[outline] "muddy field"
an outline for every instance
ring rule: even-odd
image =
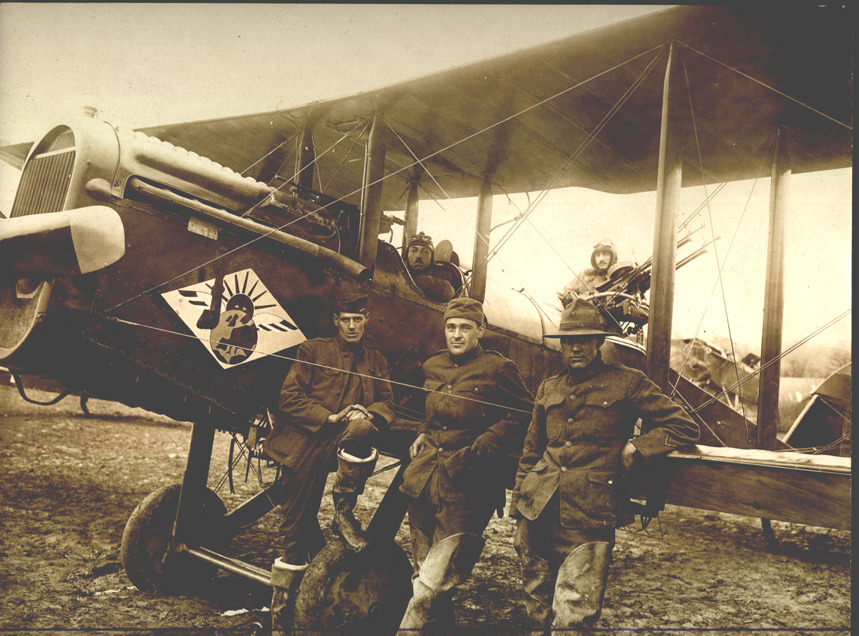
[[[120,558],[120,541],[127,517],[142,498],[159,487],[181,481],[191,426],[116,404],[90,400],[91,418],[85,418],[73,396],[50,408],[23,403],[13,387],[0,386],[0,437],[3,468],[0,498],[0,631],[19,634],[34,631],[88,631],[213,633],[217,631],[253,632],[255,623],[267,626],[270,589],[227,573],[219,573],[209,587],[192,596],[160,596],[137,591],[125,575]],[[773,633],[849,633],[851,613],[850,533],[774,522],[780,547],[769,552],[757,519],[670,507],[660,517],[662,538],[620,532],[600,629],[608,631],[634,629],[636,633],[754,631]],[[486,532],[487,546],[470,582],[455,597],[458,634],[516,634],[526,629],[517,562],[512,547],[513,521],[494,518]],[[231,554],[267,569],[276,554],[276,518],[271,514],[232,542]],[[230,509],[260,489],[254,470],[245,484],[245,465],[235,471],[236,495],[225,484],[218,492]],[[358,513],[365,522],[394,473],[390,471],[374,476]],[[218,434],[209,485],[216,489],[225,471],[230,436]],[[330,496],[325,498],[321,516],[326,529],[331,515]],[[406,549],[407,528],[404,523],[396,539]],[[271,481],[275,471],[263,467],[261,479]]]

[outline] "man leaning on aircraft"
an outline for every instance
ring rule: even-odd
[[[414,569],[413,594],[400,625],[401,630],[439,629],[450,617],[450,603],[456,587],[467,579],[483,548],[482,534],[494,511],[505,504],[503,460],[507,452],[516,452],[521,448],[532,400],[514,363],[496,352],[483,349],[478,340],[483,336],[485,319],[481,302],[468,298],[455,298],[447,304],[444,314],[447,349],[439,351],[424,363],[425,417],[418,434],[409,451],[412,461],[404,473],[400,491],[411,499],[408,511]]]
[[[514,546],[520,557],[527,613],[543,629],[588,629],[600,618],[616,528],[632,522],[625,480],[633,465],[668,453],[680,446],[696,442],[700,429],[688,414],[640,371],[602,360],[600,350],[606,335],[598,309],[580,297],[565,307],[558,331],[546,337],[559,337],[566,370],[545,380],[538,389],[511,500],[510,516],[518,519]],[[639,416],[652,426],[646,433],[632,439],[634,426]]]
[[[265,443],[265,451],[282,464],[280,501],[283,517],[280,528],[283,536],[282,556],[273,563],[271,581],[274,588],[271,609],[273,633],[289,633],[292,627],[297,589],[308,563],[326,543],[317,519],[322,495],[333,456],[337,456],[337,474],[333,490],[335,513],[332,529],[356,552],[367,545],[367,540],[353,513],[357,499],[374,468],[379,453],[373,446],[378,430],[386,428],[394,418],[392,393],[386,360],[380,352],[364,345],[363,338],[367,317],[367,296],[340,296],[336,303],[333,321],[339,332],[335,337],[308,340],[301,344],[281,389],[278,409],[272,412],[274,430]]]

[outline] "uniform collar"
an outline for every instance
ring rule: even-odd
[[[602,359],[601,351],[598,351],[596,356],[592,362],[586,367],[584,369],[573,371],[568,365],[561,374],[563,376],[567,376],[572,382],[579,383],[591,379],[600,373],[606,366],[606,365]]]
[[[338,332],[334,339],[342,353],[355,353],[356,359],[360,356],[364,349],[364,339],[362,338],[359,342],[354,345],[343,340]]]
[[[453,355],[448,349],[448,355],[449,359],[452,363],[461,365],[475,358],[484,352],[480,344],[478,343],[475,348],[461,355]]]

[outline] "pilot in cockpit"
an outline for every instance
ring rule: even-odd
[[[446,302],[454,296],[455,292],[454,288],[449,281],[443,276],[441,271],[436,271],[439,267],[434,260],[434,246],[431,238],[422,232],[408,238],[403,254],[408,270],[414,281],[428,299],[438,302]]]
[[[590,261],[592,267],[585,270],[568,283],[558,294],[559,299],[564,307],[581,295],[596,292],[598,287],[608,282],[609,278],[609,270],[618,260],[617,250],[611,239],[600,239],[594,246]]]

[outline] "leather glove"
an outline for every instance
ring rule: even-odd
[[[481,459],[487,459],[496,457],[500,455],[502,451],[500,443],[500,439],[498,435],[492,431],[487,430],[475,439],[471,446],[471,450],[474,455]]]

